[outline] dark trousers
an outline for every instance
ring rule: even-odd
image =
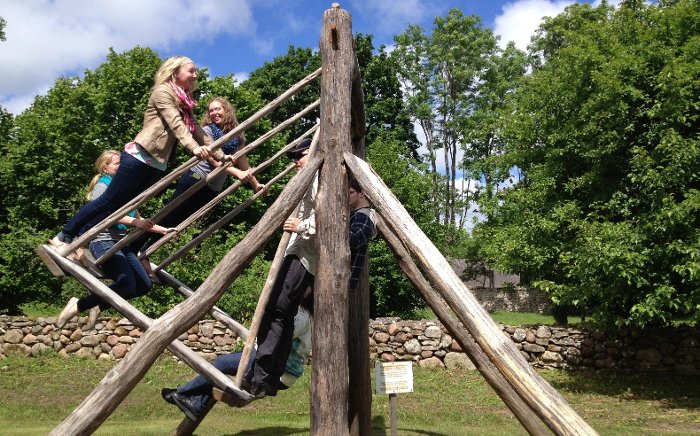
[[[211,393],[212,386],[211,382],[203,376],[199,375],[187,383],[177,388],[177,393],[191,397],[198,410],[196,412],[201,413],[212,398]],[[217,357],[213,365],[221,372],[228,375],[236,375],[242,355],[241,351]],[[249,368],[253,361],[256,351],[252,350],[251,357],[249,361]]]
[[[264,391],[268,396],[274,396],[279,388],[279,380],[284,372],[285,365],[291,350],[294,328],[294,318],[297,313],[299,305],[306,289],[313,286],[314,276],[307,271],[299,259],[295,256],[288,256],[284,259],[277,276],[269,300],[262,318],[257,337],[258,349],[252,367],[247,370],[246,378],[250,383],[253,395]]]
[[[116,293],[125,299],[132,299],[146,294],[152,287],[151,281],[136,255],[128,250],[119,250],[102,265],[102,269],[113,282],[110,288]],[[101,310],[105,310],[111,307],[108,303],[98,296],[92,293],[78,301],[78,308],[80,312],[99,305]],[[89,246],[90,250],[96,259],[102,256],[115,244],[114,241],[92,241]]]
[[[213,191],[207,184],[160,220],[159,224],[164,227],[174,227],[178,225],[218,195],[218,192]],[[142,235],[132,242],[129,246],[131,250],[137,253],[145,251],[153,244],[160,239],[163,235],[151,232],[144,232]],[[182,194],[193,185],[199,181],[192,170],[188,170],[180,179],[175,189],[168,202],[171,202]]]
[[[70,240],[84,233],[155,183],[162,176],[163,172],[140,161],[126,152],[122,152],[120,165],[114,177],[104,193],[96,199],[85,204],[65,225],[62,231],[63,235]]]

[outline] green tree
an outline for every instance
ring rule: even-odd
[[[320,67],[320,57],[308,48],[297,48],[290,46],[286,55],[277,57],[251,73],[249,78],[241,84],[242,88],[256,91],[263,102],[269,103],[302,79],[316,70]],[[314,81],[297,94],[288,100],[267,116],[273,126],[275,126],[298,113],[320,97],[320,88],[319,81]],[[285,131],[281,137],[289,142],[310,128],[316,123],[318,113],[317,111],[306,116],[298,123]]]
[[[435,220],[443,225],[445,233],[444,248],[454,246],[470,206],[469,189],[458,185],[458,180],[470,175],[485,176],[488,186],[496,186],[496,173],[486,165],[492,156],[500,151],[499,136],[492,120],[494,113],[500,110],[513,77],[522,74],[522,55],[512,47],[501,57],[492,29],[485,28],[477,16],[464,16],[460,10],[454,9],[445,17],[436,18],[430,36],[420,26],[409,26],[406,32],[395,37],[396,47],[390,55],[399,70],[399,77],[405,90],[405,103],[413,120],[418,124],[425,138],[427,151],[426,157],[432,179],[432,205]],[[466,161],[458,155],[464,152]]]
[[[367,129],[366,145],[371,148],[379,135],[389,134],[397,140],[403,142],[405,146],[396,150],[402,157],[411,159],[417,162],[418,156],[417,151],[420,145],[415,135],[409,112],[403,102],[403,94],[395,65],[383,45],[376,53],[372,41],[372,35],[356,34],[355,39],[356,54],[361,71]]]
[[[509,97],[516,91],[518,84],[526,71],[527,60],[525,53],[517,49],[511,41],[503,51],[489,58],[489,63],[483,74],[483,81],[480,86],[478,94],[474,96],[473,110],[470,116],[463,119],[461,125],[465,141],[463,163],[465,174],[463,180],[480,181],[479,186],[461,186],[463,196],[457,198],[461,201],[462,214],[458,225],[461,229],[465,224],[466,214],[470,205],[470,200],[479,202],[481,212],[487,217],[492,206],[497,200],[496,194],[500,184],[510,178],[510,162],[503,156],[506,146],[506,140],[504,136],[502,119],[511,115],[515,109]],[[468,194],[472,189],[475,193],[474,198],[470,199]]]
[[[43,243],[84,203],[85,188],[94,171],[93,166],[97,155],[106,148],[119,148],[136,133],[138,121],[131,121],[129,117],[141,119],[152,81],[161,59],[149,49],[136,48],[120,55],[110,51],[107,62],[93,72],[86,71],[84,80],[73,77],[60,77],[46,95],[37,97],[31,106],[14,119],[15,129],[0,160],[0,184],[4,191],[4,211],[7,215],[0,226],[3,237],[0,243],[1,270],[0,277],[0,310],[12,313],[19,312],[19,306],[29,301],[52,302],[59,300],[63,286],[73,290],[77,285],[71,281],[65,282],[51,276],[35,254],[34,249],[38,244]]]
[[[417,158],[416,152],[418,144],[409,114],[404,104],[396,66],[382,47],[375,52],[371,35],[356,34],[355,39],[356,53],[362,76],[366,121],[368,128],[366,141],[368,161],[406,208],[416,222],[426,233],[436,235],[430,204],[430,178],[426,175],[425,167]],[[421,298],[406,278],[383,239],[376,239],[370,246],[370,288],[374,296],[373,315],[393,315],[408,317],[417,309],[424,306]]]
[[[401,202],[414,220],[432,240],[437,236],[434,225],[432,210],[429,206],[430,194],[430,177],[425,170],[424,165],[413,160],[399,158],[406,149],[405,143],[394,138],[389,130],[379,134],[368,150],[368,160],[372,166],[392,192]],[[370,286],[375,298],[375,313],[383,316],[391,315],[409,317],[413,311],[425,305],[420,296],[406,278],[383,239],[377,238],[370,245],[369,253],[370,273]]]
[[[0,41],[6,41],[6,36],[4,30],[6,26],[6,21],[4,18],[0,17]]]
[[[656,4],[633,1],[623,2],[617,10],[607,5],[572,5],[561,15],[545,21],[531,47],[535,69],[515,95],[516,112],[506,120],[505,131],[510,144],[507,158],[523,172],[522,183],[502,194],[488,221],[475,231],[489,260],[503,270],[518,271],[551,294],[557,303],[591,308],[602,322],[622,324],[667,324],[678,316],[700,319],[699,206],[697,162],[700,157],[700,108],[696,102],[700,91],[700,3],[696,0],[681,0]]]

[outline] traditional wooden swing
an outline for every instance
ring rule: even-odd
[[[135,231],[88,269],[64,257],[158,193],[198,161],[194,157],[58,253],[45,244],[36,251],[55,275],[71,274],[145,332],[129,352],[104,378],[84,401],[50,433],[54,435],[92,434],[131,391],[166,348],[212,382],[214,398],[207,410],[219,399],[240,407],[254,398],[239,387],[259,325],[259,321],[290,234],[284,236],[279,245],[249,331],[214,305],[289,217],[318,171],[319,189],[316,204],[317,226],[317,265],[311,389],[311,434],[371,434],[371,396],[368,335],[369,295],[366,270],[358,292],[347,293],[350,272],[347,224],[348,171],[357,179],[379,215],[377,227],[394,252],[400,265],[434,312],[528,432],[532,434],[597,434],[530,366],[453,271],[448,263],[364,159],[365,116],[360,72],[354,50],[350,14],[335,4],[324,12],[320,44],[322,66],[212,145],[213,150],[246,129],[316,78],[321,77],[321,99],[236,153],[235,157],[248,153],[320,105],[320,123],[253,170],[258,174],[305,137],[314,134],[310,162],[290,182],[254,228],[228,252],[195,292],[164,269],[249,206],[261,193],[256,193],[153,269],[160,279],[188,297],[155,321],[145,316],[99,281],[99,264],[140,233]],[[235,382],[176,339],[208,312],[246,340],[244,355]],[[237,181],[179,226],[180,232],[241,185]],[[204,180],[151,217],[155,222],[203,186]],[[207,412],[196,423],[185,418],[174,434],[192,434]],[[146,257],[164,245],[170,237],[165,237],[147,250]],[[268,183],[276,183],[294,169],[292,164]],[[337,347],[331,338],[347,336],[347,347]]]

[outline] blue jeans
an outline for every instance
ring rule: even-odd
[[[131,299],[144,295],[151,289],[152,285],[151,281],[135,253],[125,250],[121,250],[117,252],[102,265],[103,270],[114,283],[110,287],[113,291],[125,299]],[[78,302],[78,308],[80,312],[99,305],[101,310],[105,310],[111,307],[108,303],[98,296],[94,294],[81,298]],[[90,242],[89,247],[93,256],[97,259],[106,253],[111,247],[115,245],[115,241],[94,241]]]
[[[64,241],[69,241],[81,235],[151,186],[162,176],[163,172],[140,161],[126,152],[122,152],[120,165],[111,182],[104,193],[96,199],[85,204],[65,225],[62,231]]]
[[[159,224],[164,227],[174,227],[178,225],[218,195],[218,192],[214,191],[206,185],[195,193],[160,220]],[[130,249],[137,253],[146,251],[152,245],[160,239],[164,235],[151,232],[145,232],[128,246]],[[175,189],[168,202],[172,202],[192,186],[200,180],[194,177],[195,172],[188,170],[180,179]]]
[[[190,397],[197,408],[197,413],[201,413],[212,398],[211,393],[212,385],[204,376],[200,375],[189,382],[177,388],[177,393]],[[229,375],[236,375],[240,362],[242,356],[242,352],[237,352],[217,357],[213,366],[223,373]],[[251,354],[248,367],[249,369],[255,357],[255,348]]]

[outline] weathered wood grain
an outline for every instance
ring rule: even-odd
[[[438,291],[490,360],[495,365],[518,395],[533,409],[552,431],[558,434],[588,435],[597,434],[571,407],[562,396],[537,374],[523,358],[511,342],[507,340],[499,328],[456,274],[444,257],[418,227],[401,204],[372,169],[363,161],[346,152],[345,160],[352,173],[358,178],[368,197],[387,224],[407,248]]]
[[[386,226],[381,218],[377,218],[377,229],[384,237],[395,256],[401,268],[445,327],[456,340],[494,390],[502,399],[529,433],[533,435],[546,435],[551,434],[530,407],[512,390],[503,376],[491,363],[485,354],[460,322],[452,314],[448,305],[439,295],[425,278],[413,261],[408,251],[391,229]]]
[[[311,434],[338,435],[348,434],[348,363],[347,348],[334,345],[336,338],[347,338],[349,262],[347,194],[348,188],[342,152],[351,152],[351,88],[354,56],[350,14],[338,7],[324,11],[320,45],[323,73],[321,77],[320,137],[319,146],[327,157],[319,174],[319,189],[316,201],[317,234],[316,238],[317,260],[314,299],[314,318],[311,402]]]

